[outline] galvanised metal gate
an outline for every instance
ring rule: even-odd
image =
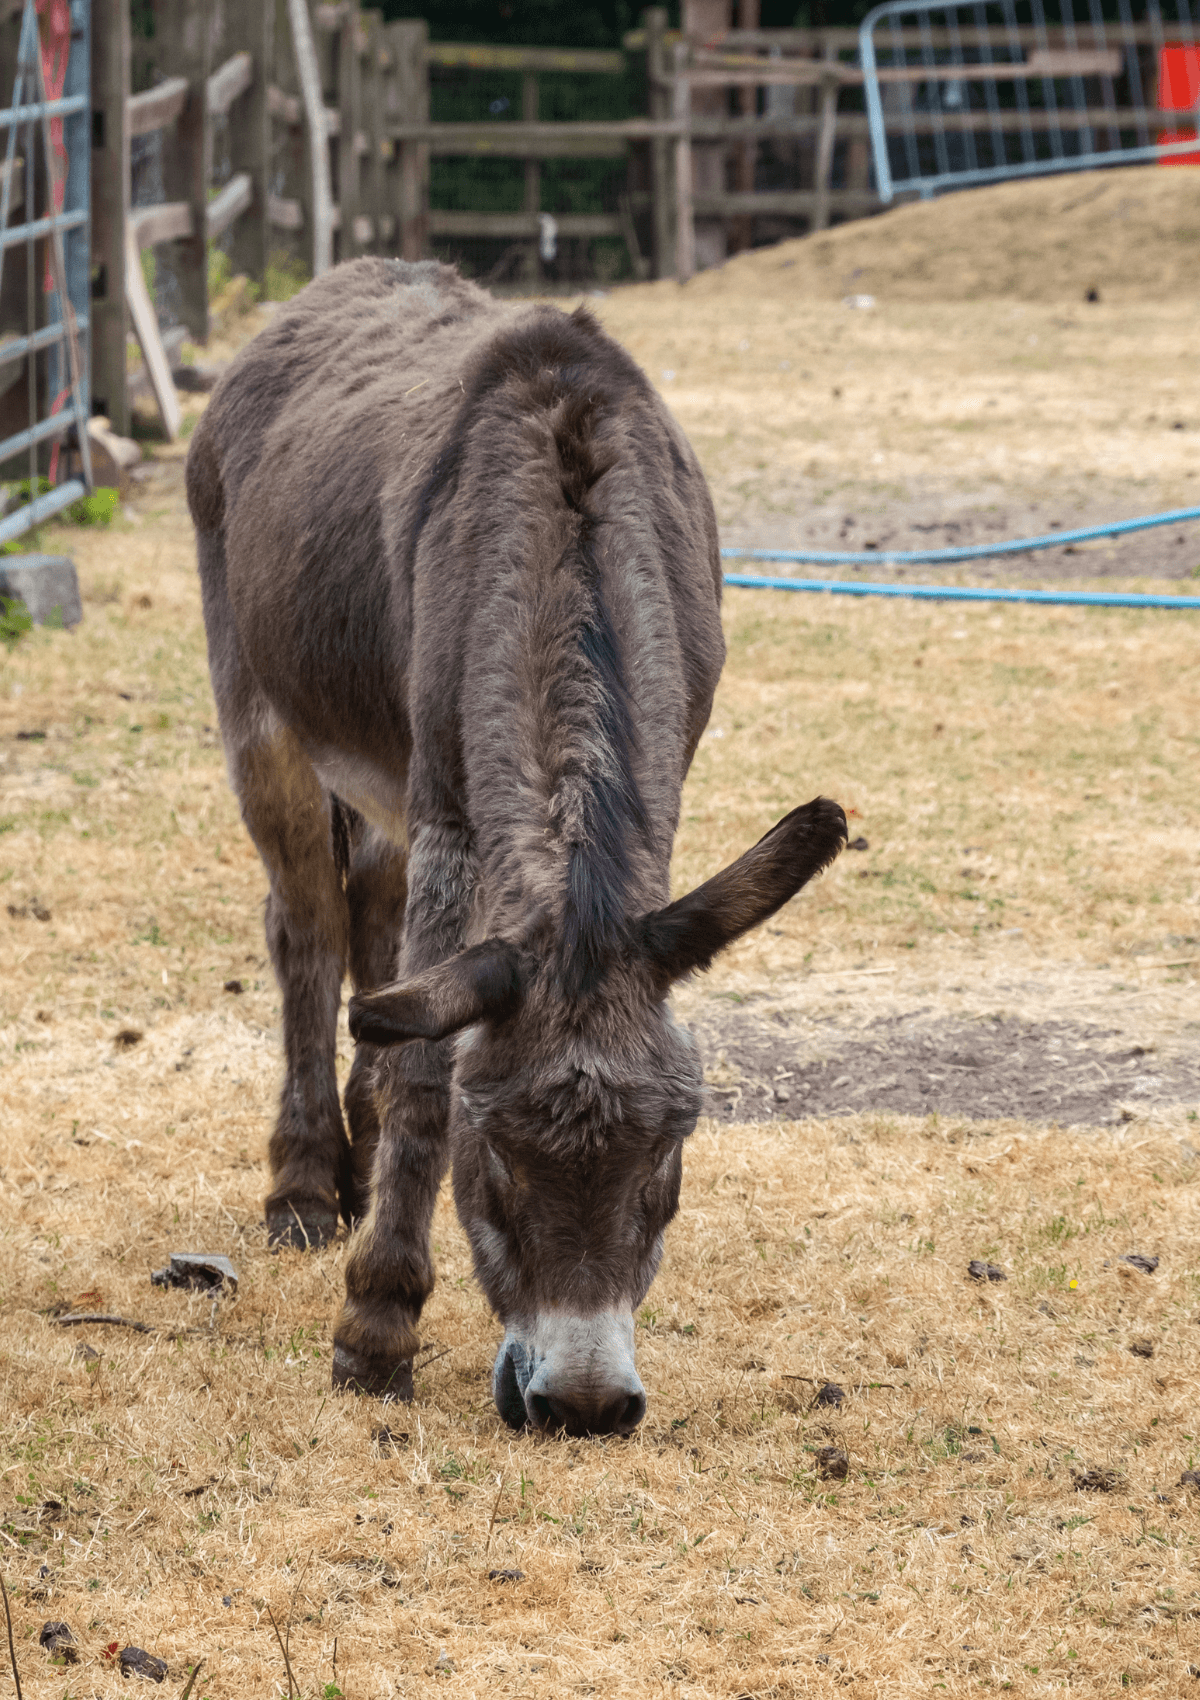
[[[0,280],[24,250],[24,335],[0,335],[0,368],[24,367],[24,427],[0,439],[0,466],[20,456],[28,471],[30,499],[0,521],[0,543],[20,535],[81,497],[92,484],[88,433],[89,227],[90,146],[89,47],[90,0],[24,0],[12,103],[0,112],[6,142],[0,197]],[[63,440],[69,433],[84,475],[57,483]],[[38,495],[41,445],[49,445],[49,491]],[[0,297],[6,305],[21,297],[19,288]],[[22,222],[9,225],[14,204],[23,215]],[[7,392],[19,390],[20,373]]]
[[[1194,56],[1200,36],[1200,0],[1195,18],[1188,0],[1035,0],[891,0],[871,10],[860,28],[860,54],[878,194],[886,201],[904,192],[930,196],[942,191],[1023,176],[1197,156],[1193,113],[1180,111],[1169,95],[1171,56]],[[1192,139],[1166,140],[1162,128],[1179,136],[1182,124]]]

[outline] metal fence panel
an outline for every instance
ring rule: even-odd
[[[0,132],[5,136],[5,163],[0,199],[0,266],[21,262],[13,250],[25,250],[25,335],[0,339],[4,363],[24,360],[28,425],[0,442],[0,462],[27,451],[30,500],[0,520],[0,543],[13,539],[79,498],[92,484],[87,422],[89,415],[89,212],[91,123],[89,90],[90,0],[50,0],[41,30],[35,0],[24,0],[15,83],[10,104],[0,111]],[[84,472],[39,495],[39,447],[51,443],[50,484],[55,485],[61,441],[70,432]],[[22,222],[8,224],[16,172],[23,172]]]
[[[871,10],[860,28],[860,54],[877,189],[885,202],[902,192],[930,196],[945,190],[1020,177],[1148,161],[1196,158],[1195,113],[1175,111],[1166,87],[1171,50],[1190,55],[1200,36],[1200,0],[1195,16],[1189,0],[1062,0],[889,0]]]

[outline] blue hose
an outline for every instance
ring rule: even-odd
[[[1003,589],[952,586],[880,584],[845,580],[793,579],[744,574],[724,574],[727,587],[816,592],[856,596],[877,596],[956,601],[1053,604],[1060,605],[1140,608],[1200,609],[1200,596],[1169,596],[1107,592]]]
[[[1166,596],[1134,593],[1006,589],[932,585],[877,584],[846,580],[797,579],[727,572],[723,582],[733,587],[938,600],[1144,608],[1200,609],[1200,596]],[[1200,508],[1188,508],[1089,528],[997,543],[922,551],[893,551],[845,552],[818,550],[764,550],[723,548],[721,558],[789,563],[853,565],[880,564],[929,564],[973,560],[1054,547],[1200,519]]]
[[[1019,553],[1122,535],[1131,532],[1200,519],[1200,506],[1098,526],[1003,542],[923,551],[884,551],[846,552],[819,550],[785,550],[721,549],[723,558],[814,564],[870,565],[881,564],[927,564],[959,562]]]

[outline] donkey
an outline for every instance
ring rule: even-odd
[[[704,478],[684,436],[638,368],[585,311],[505,307],[443,265],[363,259],[339,267],[301,292],[231,364],[197,426],[186,467],[214,689],[233,787],[269,879],[265,934],[282,993],[286,1073],[269,1155],[268,1235],[276,1245],[315,1246],[352,1224],[344,1301],[334,1332],[333,1385],[392,1398],[410,1399],[419,1317],[434,1283],[428,1235],[447,1164],[480,1284],[505,1329],[492,1377],[496,1406],[509,1424],[584,1433],[632,1433],[646,1409],[634,1362],[634,1313],[653,1279],[680,1192],[682,1146],[701,1110],[702,1075],[695,1045],[666,1005],[668,988],[774,912],[841,850],[843,810],[822,798],[792,812],[732,866],[672,904],[667,873],[684,779],[706,722],[724,657],[716,522]],[[347,968],[355,1053],[341,1117],[335,1071],[336,1021]]]

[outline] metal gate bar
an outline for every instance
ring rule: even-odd
[[[88,361],[90,132],[89,53],[90,0],[70,0],[69,27],[61,93],[47,99],[43,49],[34,0],[24,0],[16,77],[11,106],[0,111],[0,131],[7,131],[4,180],[0,196],[0,272],[8,251],[23,244],[26,255],[26,335],[0,344],[6,362],[23,356],[26,362],[30,425],[0,442],[0,462],[29,450],[30,500],[0,521],[0,544],[18,536],[77,500],[92,486],[90,447],[87,429],[89,413]],[[38,446],[73,430],[84,477],[70,479],[44,494],[38,495]],[[18,130],[24,126],[24,222],[10,227],[8,223]],[[39,178],[35,163],[40,142],[48,211],[37,218],[34,198]],[[45,384],[42,393],[48,415],[40,420],[36,356],[46,353]],[[39,288],[37,243],[48,242],[47,290]],[[51,124],[61,121],[64,169],[58,170]],[[38,302],[44,300],[47,324],[37,327]]]
[[[858,38],[877,189],[885,203],[901,192],[928,197],[945,190],[1013,178],[1196,156],[1198,141],[1152,142],[1147,117],[1164,120],[1166,113],[1147,113],[1140,48],[1149,48],[1158,62],[1167,43],[1196,43],[1200,34],[1189,0],[1170,0],[1175,17],[1166,18],[1159,0],[1141,0],[1138,17],[1130,0],[1118,0],[1119,21],[1104,18],[1101,0],[886,0],[865,17]],[[1176,128],[1199,115],[1171,114]],[[1118,86],[1128,93],[1119,103]]]

